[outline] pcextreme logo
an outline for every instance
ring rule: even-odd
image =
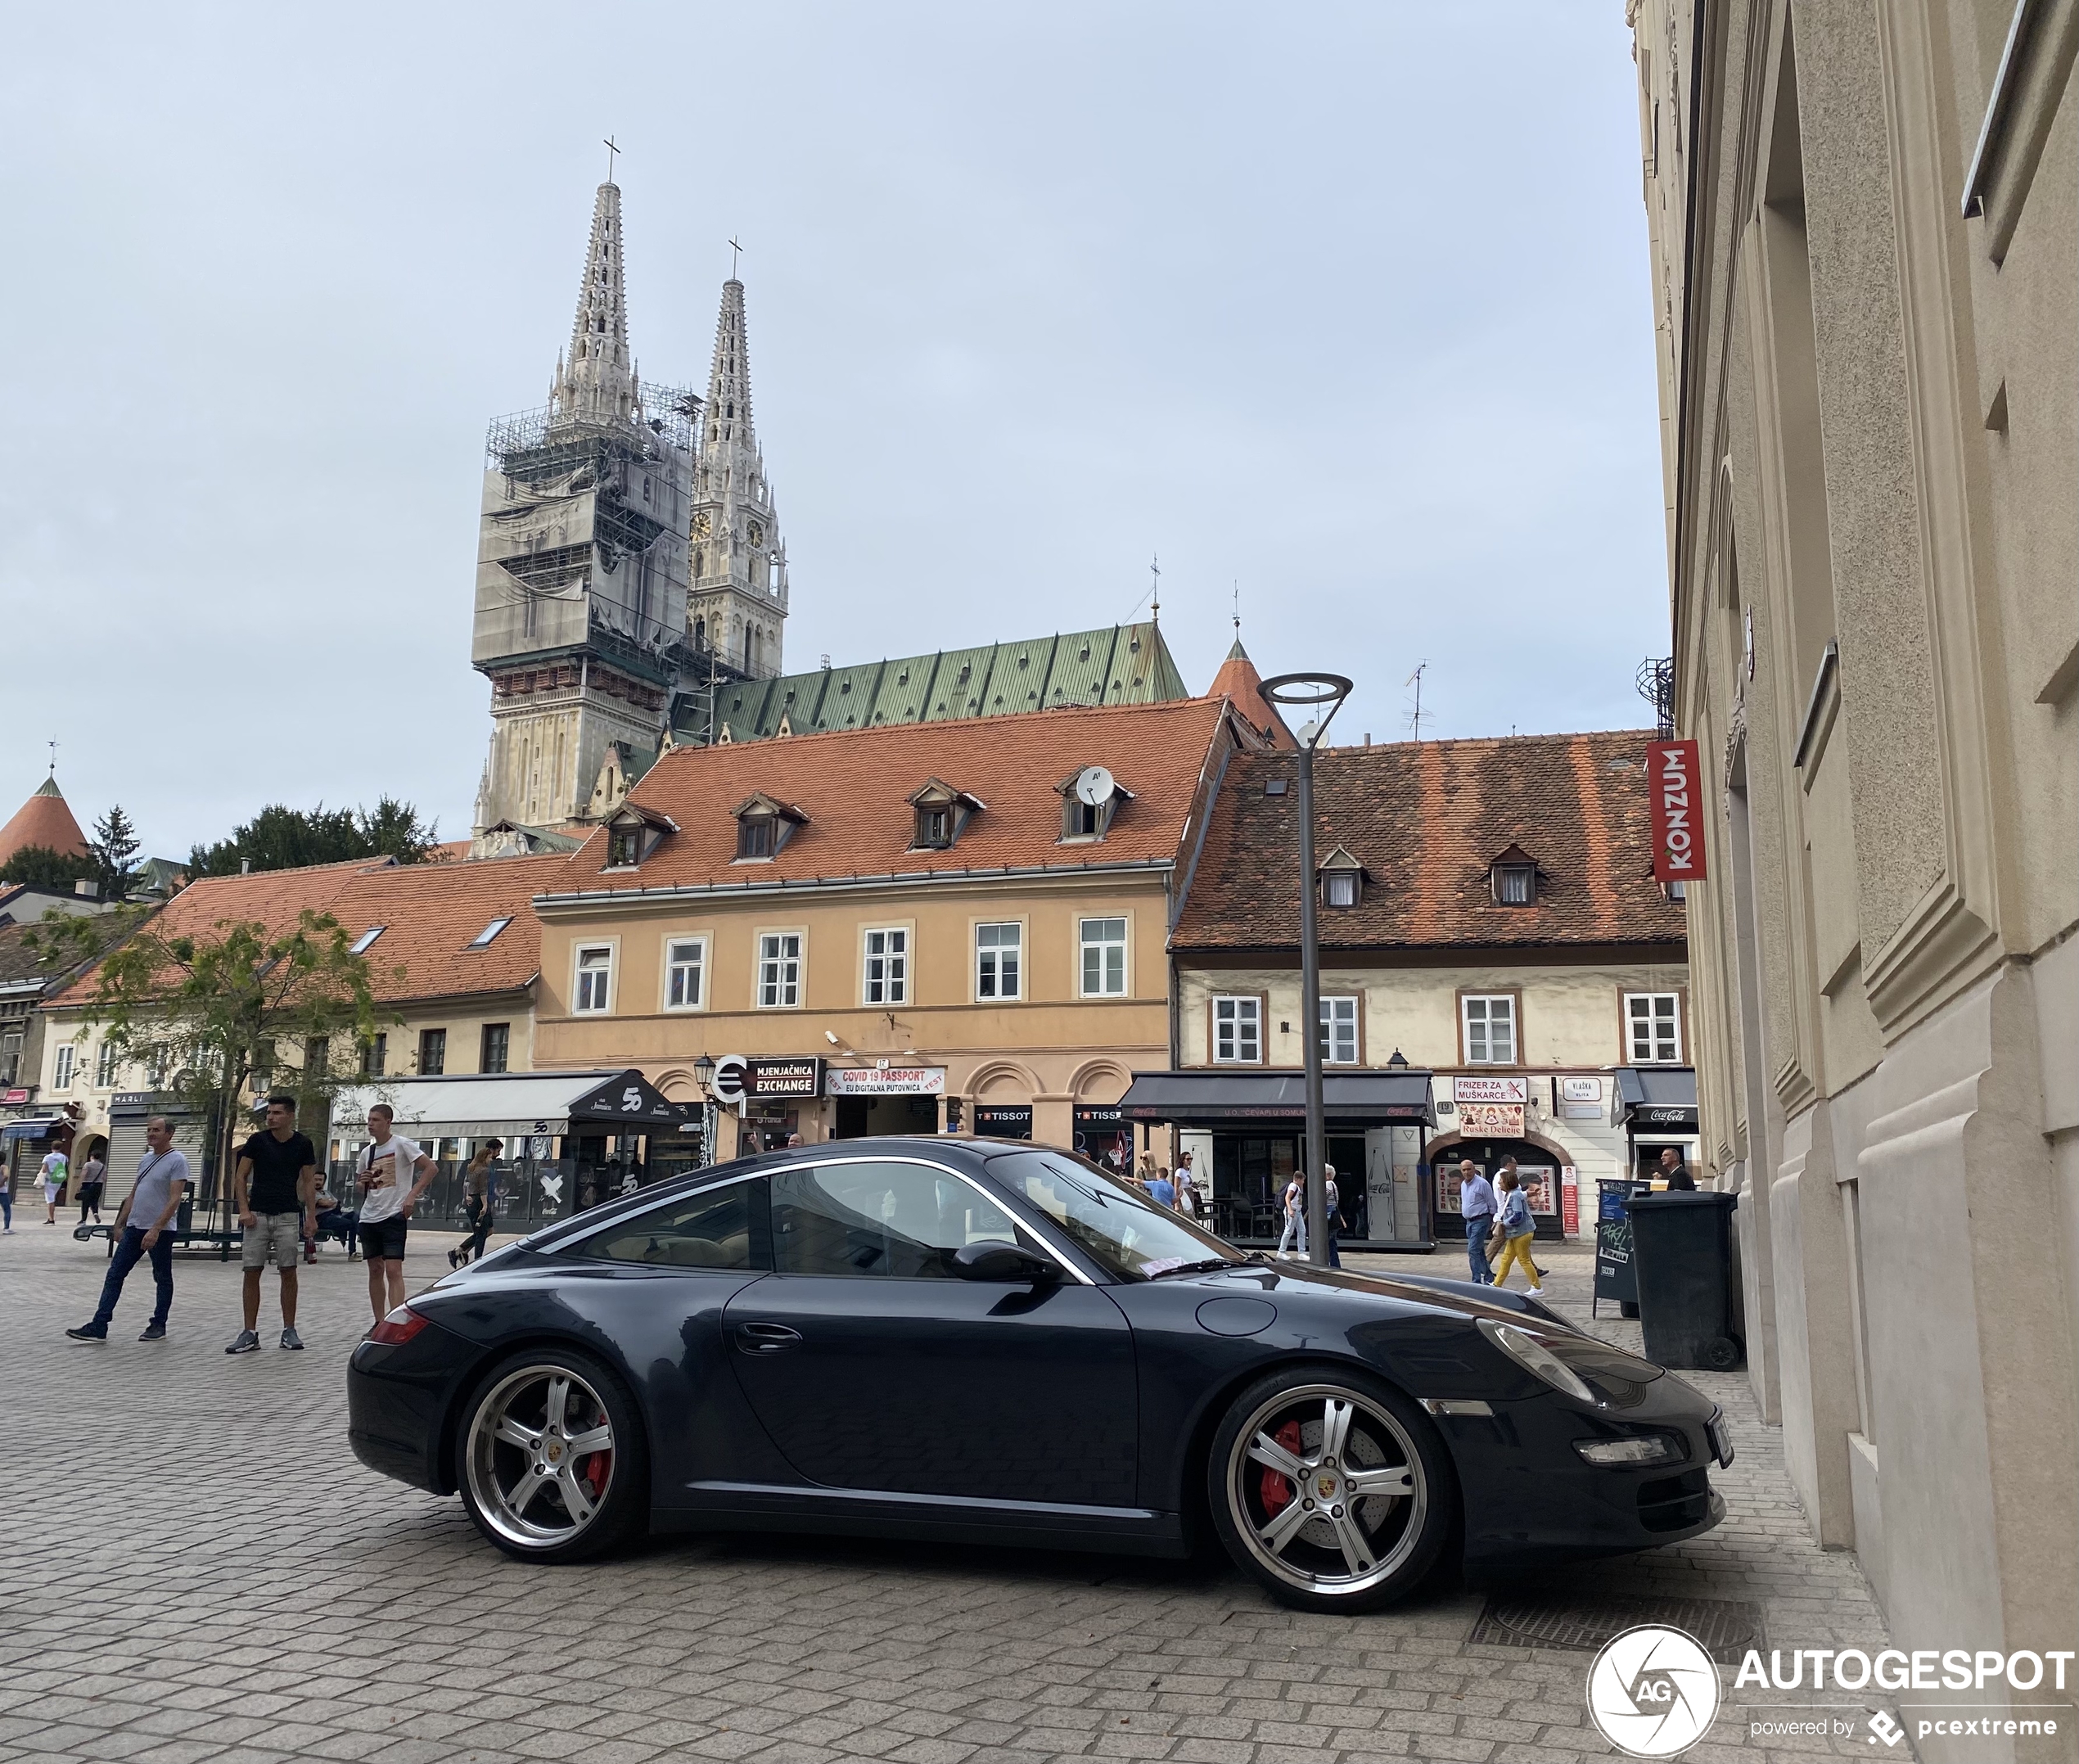
[[[1707,1649],[1681,1629],[1645,1624],[1622,1632],[1605,1644],[1590,1666],[1587,1685],[1587,1706],[1597,1728],[1612,1745],[1633,1757],[1656,1759],[1675,1757],[1704,1737],[1717,1712],[1720,1694],[1717,1669]]]

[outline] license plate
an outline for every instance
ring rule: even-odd
[[[1729,1432],[1720,1413],[1714,1413],[1707,1423],[1707,1436],[1713,1454],[1720,1468],[1728,1467],[1734,1461],[1734,1452]]]

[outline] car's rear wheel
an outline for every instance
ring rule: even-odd
[[[598,1555],[620,1544],[643,1522],[647,1484],[646,1444],[634,1405],[617,1377],[590,1356],[553,1347],[530,1350],[506,1360],[487,1374],[467,1401],[458,1438],[458,1482],[471,1518],[490,1541],[516,1558],[544,1562],[572,1561]]]
[[[1430,1569],[1451,1529],[1458,1488],[1447,1451],[1427,1417],[1392,1388],[1359,1372],[1304,1368],[1270,1374],[1240,1393],[1216,1431],[1208,1460],[1208,1494],[1215,1527],[1233,1561],[1283,1603],[1314,1611],[1349,1612],[1378,1608],[1405,1595]]]

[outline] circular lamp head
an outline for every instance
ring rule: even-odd
[[[1303,672],[1278,675],[1262,682],[1259,690],[1267,701],[1282,708],[1312,711],[1315,713],[1297,733],[1296,737],[1305,747],[1316,747],[1340,706],[1354,689],[1354,683],[1346,677],[1326,673]]]

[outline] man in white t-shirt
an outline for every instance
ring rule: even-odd
[[[62,1191],[68,1176],[68,1159],[65,1151],[54,1149],[42,1160],[40,1174],[47,1202],[47,1225],[54,1225],[57,1222],[56,1211],[58,1198]]]
[[[436,1166],[415,1141],[392,1133],[393,1111],[379,1102],[370,1106],[367,1123],[372,1139],[357,1159],[357,1175],[362,1197],[359,1227],[361,1249],[367,1263],[370,1301],[377,1322],[405,1302],[404,1267],[408,1224],[415,1204],[434,1179]]]

